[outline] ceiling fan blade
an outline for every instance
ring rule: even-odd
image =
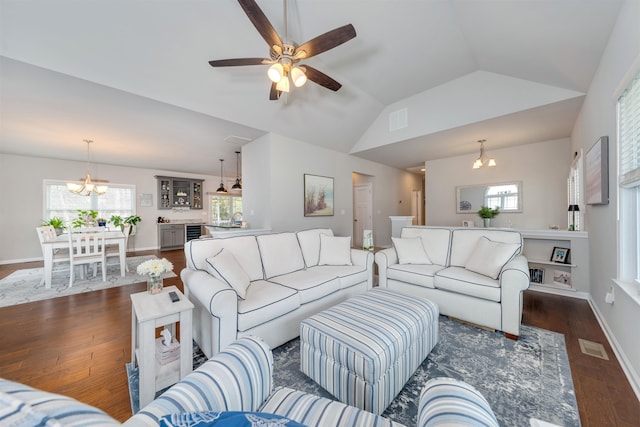
[[[318,70],[307,65],[304,66],[306,70],[305,72],[307,79],[313,82],[333,91],[338,91],[342,86],[341,84],[327,75]]]
[[[268,64],[272,62],[271,60],[262,58],[239,58],[235,59],[212,60],[208,63],[213,67],[239,66],[256,65]]]
[[[257,30],[270,47],[274,45],[281,46],[283,44],[278,34],[275,30],[266,16],[254,0],[238,0],[245,13],[251,21]]]
[[[355,28],[350,24],[346,25],[335,29],[321,35],[299,46],[296,50],[296,54],[304,50],[305,54],[300,58],[309,58],[333,48],[350,40],[356,36]]]
[[[272,82],[270,90],[270,94],[269,99],[272,100],[278,100],[281,94],[281,91],[279,91],[276,89],[277,83],[274,83]]]

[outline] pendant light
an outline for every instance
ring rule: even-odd
[[[220,170],[221,168],[221,180],[219,188],[216,191],[216,193],[227,193],[227,191],[224,187],[223,180],[223,163],[224,159],[219,159],[221,163]]]
[[[92,180],[90,174],[90,145],[94,142],[91,140],[85,139],[83,140],[87,145],[87,169],[86,176],[79,181],[84,181],[80,184],[74,182],[70,182],[66,184],[69,191],[73,193],[88,196],[93,192],[99,195],[105,194],[108,190],[108,186],[96,183],[104,183],[109,181],[99,180]]]
[[[233,190],[241,190],[242,188],[241,182],[239,176],[239,157],[240,151],[235,151],[237,160],[237,169],[236,178],[235,182],[232,187]]]
[[[473,165],[473,169],[477,169],[482,167],[486,165],[490,167],[496,166],[496,162],[494,158],[486,158],[484,150],[484,142],[486,142],[486,139],[477,140],[480,144],[480,153],[478,158],[474,161]]]

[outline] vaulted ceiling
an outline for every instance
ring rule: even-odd
[[[211,68],[208,60],[244,57],[268,57],[268,47],[236,0],[146,1],[120,0],[0,0],[0,152],[79,160],[86,160],[85,138],[96,140],[92,150],[96,162],[216,175],[219,157],[235,163],[235,153],[246,141],[272,132],[397,167],[412,168],[434,158],[477,152],[477,139],[485,138],[489,149],[568,137],[617,18],[621,0],[287,0],[286,30],[282,1],[256,0],[277,31],[299,44],[346,23],[353,24],[358,34],[353,40],[308,60],[308,64],[328,74],[344,86],[336,93],[309,82],[276,101],[269,101],[267,66]],[[399,111],[408,119],[406,128],[390,132],[389,118]]]

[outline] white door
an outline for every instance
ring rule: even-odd
[[[354,185],[354,211],[353,242],[355,247],[362,247],[363,229],[372,230],[372,186],[371,182],[366,184],[358,185]]]

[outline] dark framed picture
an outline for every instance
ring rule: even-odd
[[[334,179],[331,177],[327,177],[308,174],[304,174],[304,217],[317,216],[334,216]]]
[[[561,263],[565,263],[565,264],[569,262],[569,255],[570,249],[566,248],[558,247],[554,247],[553,250],[551,257],[551,261],[554,262]]]

